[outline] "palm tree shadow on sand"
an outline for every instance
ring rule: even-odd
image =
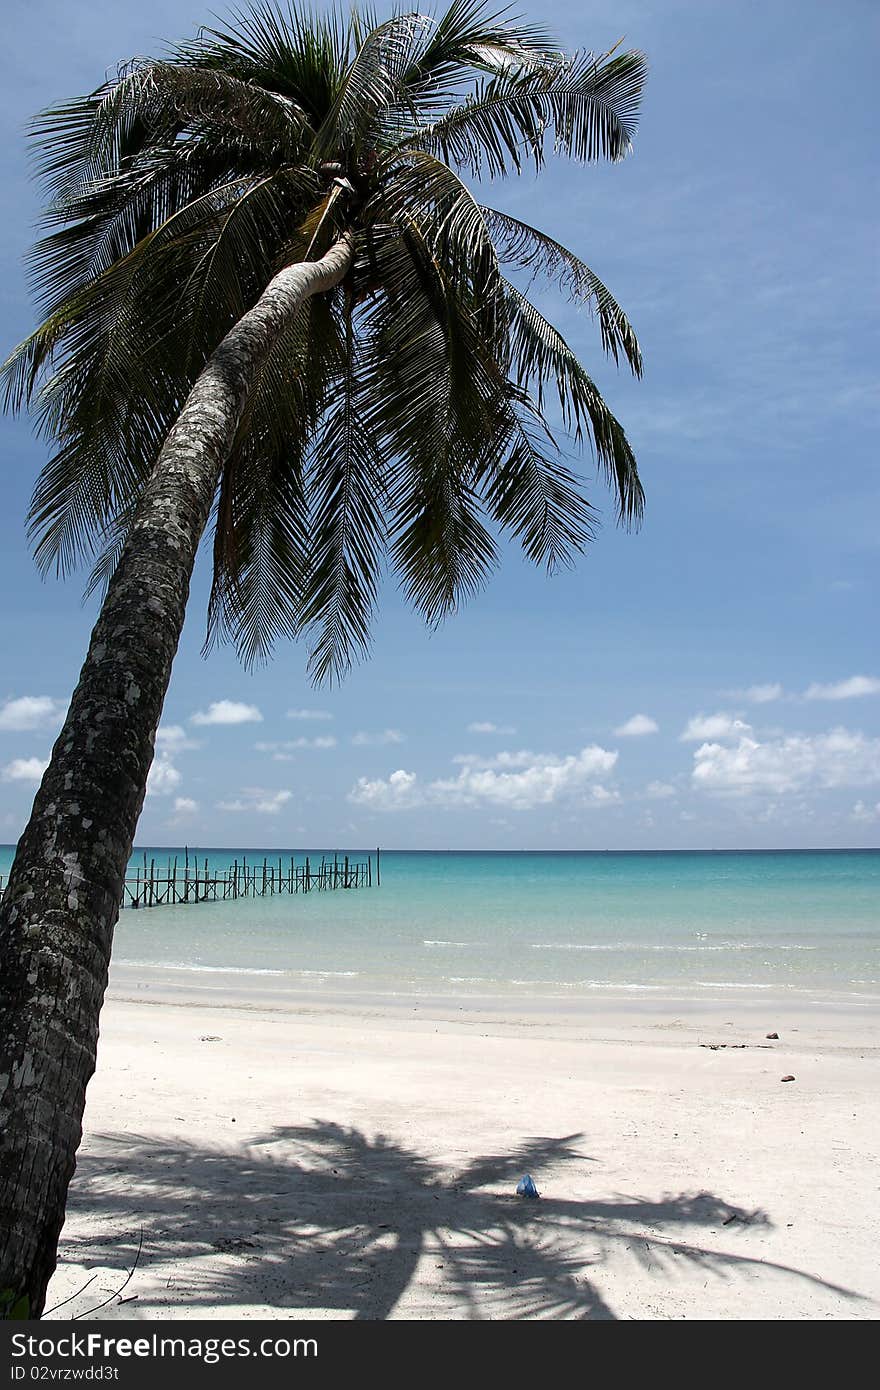
[[[582,1201],[551,1197],[532,1202],[511,1195],[519,1176],[592,1161],[576,1147],[582,1136],[529,1139],[506,1154],[481,1156],[453,1175],[424,1156],[380,1135],[371,1139],[357,1130],[315,1120],[311,1125],[277,1128],[240,1152],[226,1152],[123,1135],[99,1135],[80,1159],[69,1208],[77,1235],[64,1234],[60,1261],[85,1269],[130,1269],[142,1244],[137,1272],[126,1294],[140,1293],[134,1311],[145,1317],[172,1306],[198,1318],[200,1307],[258,1305],[307,1317],[312,1312],[369,1320],[389,1318],[412,1284],[405,1317],[610,1320],[617,1317],[597,1287],[601,1266],[621,1243],[663,1278],[684,1261],[722,1279],[740,1269],[781,1271],[850,1300],[861,1295],[784,1266],[675,1239],[684,1228],[771,1224],[765,1213],[733,1206],[711,1193],[666,1196],[656,1202],[628,1196]],[[100,1299],[98,1282],[57,1313],[61,1319],[85,1315]],[[420,1292],[416,1269],[423,1261],[435,1269]]]

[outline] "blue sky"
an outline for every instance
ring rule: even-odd
[[[555,29],[567,45],[603,50],[621,38],[647,52],[652,71],[634,154],[617,166],[554,165],[539,179],[492,187],[490,198],[570,244],[611,287],[638,329],[647,365],[640,383],[602,362],[595,323],[560,300],[546,302],[631,434],[647,492],[646,524],[636,536],[617,531],[601,485],[591,486],[606,523],[577,570],[548,579],[509,549],[491,587],[437,633],[429,634],[386,584],[372,657],[331,693],[308,688],[303,647],[282,647],[269,667],[247,674],[227,649],[201,659],[208,571],[200,562],[138,840],[149,844],[548,848],[863,846],[880,844],[880,656],[877,651],[877,185],[875,68],[880,12],[873,0],[677,0],[522,5]],[[0,841],[17,838],[79,669],[96,608],[81,603],[82,579],[41,582],[24,539],[28,496],[45,454],[24,420],[4,422],[0,533]],[[210,11],[192,3],[14,3],[7,21],[0,150],[0,340],[5,351],[33,326],[21,263],[37,215],[36,192],[28,180],[23,124],[38,108],[96,86],[118,61],[188,36]]]

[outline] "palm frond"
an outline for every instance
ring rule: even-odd
[[[510,17],[507,11],[496,12],[482,0],[453,0],[447,11],[435,23],[424,24],[409,67],[403,77],[401,98],[390,108],[382,129],[389,144],[409,143],[427,124],[431,125],[464,97],[473,72],[496,73],[546,66],[558,55],[556,42],[541,26],[527,25]]]
[[[66,313],[60,311],[47,319],[30,335],[13,349],[0,368],[0,387],[2,387],[4,411],[16,412],[24,406],[29,406],[33,398],[38,378],[67,331],[69,321]]]
[[[194,128],[203,134],[248,137],[265,149],[272,146],[283,159],[301,159],[313,135],[306,113],[293,99],[216,68],[201,68],[185,62],[138,61],[121,70],[120,75],[89,96],[42,112],[33,122],[30,131],[40,150],[35,168],[52,202],[65,202],[111,174],[123,171],[154,143],[173,144],[183,132]]]
[[[364,404],[354,317],[350,304],[346,313],[345,361],[337,389],[338,399],[325,416],[310,453],[308,485],[311,499],[309,568],[304,580],[299,617],[302,628],[311,630],[309,670],[315,683],[329,682],[347,672],[356,657],[369,649],[371,618],[376,599],[379,557],[384,544],[385,524],[382,507],[381,456]]]
[[[99,546],[96,538],[95,549],[97,556],[90,573],[83,595],[84,603],[94,592],[105,593],[119,561],[136,515],[136,503],[132,503],[126,507],[107,525]]]
[[[519,386],[526,389],[534,379],[538,385],[538,407],[542,406],[546,387],[550,382],[555,386],[566,425],[573,428],[579,440],[586,433],[593,443],[597,459],[609,485],[614,489],[619,519],[624,524],[637,524],[643,514],[644,496],[634,455],[622,427],[608,407],[600,393],[562,336],[515,286],[506,285],[511,317],[512,368]]]
[[[163,226],[174,227],[174,219],[185,212],[193,203],[212,196],[221,207],[225,198],[232,200],[245,188],[265,175],[265,168],[250,169],[242,159],[240,148],[217,142],[180,142],[169,147],[157,145],[124,172],[108,176],[46,211],[44,223],[58,228],[37,242],[27,258],[29,279],[46,315],[52,315],[69,297],[135,249],[147,235]]]
[[[471,291],[442,270],[423,231],[413,221],[404,236],[389,234],[373,251],[386,292],[371,314],[368,334],[372,425],[387,458],[394,460],[388,501],[392,530],[390,557],[408,598],[434,625],[485,583],[497,560],[495,543],[481,520],[481,505],[474,487],[479,455],[489,448],[497,419],[490,408],[496,382],[486,369],[487,357],[479,352],[478,316],[465,307]]]
[[[54,363],[52,372],[35,396],[36,422],[40,432],[60,443],[59,450],[43,469],[34,491],[30,514],[30,527],[39,568],[68,572],[80,557],[90,555],[112,518],[125,507],[150,473],[162,442],[183,403],[186,386],[168,363],[180,349],[169,300],[152,281],[136,285],[140,259],[135,254],[117,263],[70,301],[61,361]]]
[[[549,61],[545,66],[505,72],[477,84],[474,93],[422,133],[418,142],[439,154],[446,161],[477,176],[499,177],[521,169],[525,158],[541,169],[546,157],[546,136],[552,131],[552,149],[583,162],[604,158],[617,161],[630,152],[646,70],[645,57],[636,51],[617,55],[578,54],[564,61]]]
[[[642,375],[642,355],[635,332],[625,314],[608,289],[582,260],[560,243],[526,223],[505,213],[483,206],[483,213],[490,232],[493,236],[501,260],[511,262],[521,268],[541,273],[553,279],[577,301],[591,308],[598,317],[603,348],[618,364],[622,355],[637,378]]]
[[[205,26],[194,43],[180,47],[195,65],[218,68],[292,97],[307,115],[313,130],[320,128],[338,92],[351,58],[351,26],[336,9],[321,14],[273,3],[240,7],[235,14],[235,26],[224,29]]]
[[[422,479],[421,487],[398,505],[396,518],[398,530],[391,550],[391,557],[406,596],[434,627],[458,609],[463,601],[483,588],[498,562],[497,546],[481,518],[482,507],[477,492],[461,477],[447,469],[437,468],[432,475]]]
[[[499,524],[520,540],[525,553],[535,564],[543,564],[550,573],[570,564],[594,537],[595,523],[593,509],[583,496],[577,479],[561,458],[544,419],[526,393],[511,387],[508,393],[510,432],[506,457],[483,476],[482,495],[491,514]]]
[[[403,160],[394,155],[382,173],[380,188],[374,204],[368,204],[364,215],[395,223],[402,228],[416,228],[435,262],[442,265],[453,279],[471,284],[476,292],[476,301],[491,313],[501,290],[497,254],[482,211],[469,189],[450,168],[427,151],[413,150]]]
[[[224,471],[214,522],[214,576],[209,606],[206,649],[220,641],[233,641],[245,665],[267,660],[278,637],[295,637],[300,631],[300,614],[311,547],[305,451],[345,365],[344,350],[331,301],[321,298],[307,302],[273,346],[252,387],[230,461]]]
[[[193,199],[112,266],[66,299],[66,308],[21,348],[6,366],[5,386],[15,404],[50,364],[63,336],[63,356],[36,395],[38,425],[50,437],[63,429],[64,446],[44,470],[34,494],[31,519],[39,566],[65,572],[102,542],[106,526],[142,484],[193,380],[215,344],[258,295],[278,266],[266,261],[268,247],[276,256],[311,191],[310,181],[283,173],[247,188],[240,184]]]
[[[311,157],[317,162],[332,154],[358,149],[380,114],[397,105],[403,94],[405,79],[420,35],[430,23],[424,16],[412,13],[402,13],[366,32],[360,40],[358,48],[334,101],[314,141]]]

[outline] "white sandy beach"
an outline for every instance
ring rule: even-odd
[[[713,1001],[592,999],[568,1014],[486,1001],[336,998],[322,993],[244,992],[239,978],[174,977],[117,969],[104,1013],[98,1071],[89,1089],[86,1129],[48,1308],[85,1289],[51,1316],[67,1319],[111,1298],[100,1318],[691,1319],[866,1319],[880,1313],[878,1186],[880,1017],[867,1000],[841,1008],[818,999],[796,1006],[753,995]],[[516,1199],[515,1182],[529,1171],[541,1200]],[[119,1298],[114,1298],[142,1243],[136,1270]]]

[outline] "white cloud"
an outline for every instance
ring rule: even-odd
[[[693,783],[704,790],[740,795],[757,792],[779,795],[812,787],[827,788],[868,785],[880,781],[880,738],[866,738],[862,733],[836,728],[825,734],[813,736],[796,735],[776,738],[762,742],[750,737],[742,737],[734,747],[707,742],[694,752]]]
[[[613,770],[618,758],[618,754],[593,745],[569,756],[515,754],[498,757],[494,766],[464,765],[455,779],[441,779],[429,785],[431,799],[449,805],[488,803],[519,810],[552,803],[585,788]]]
[[[362,776],[349,794],[349,800],[356,804],[365,806],[377,810],[390,810],[405,809],[422,804],[424,796],[417,784],[417,775],[400,768],[391,774],[388,779],[379,779],[371,780]]]
[[[147,780],[146,795],[167,795],[174,791],[181,783],[181,773],[165,753],[160,751],[155,757],[150,769]]]
[[[644,796],[651,799],[667,799],[676,795],[676,789],[674,785],[657,780],[648,783],[644,792]]]
[[[850,817],[853,822],[865,824],[874,823],[880,820],[880,802],[877,802],[873,807],[866,805],[861,799],[854,804]]]
[[[528,767],[548,755],[537,754],[529,750],[520,750],[515,752],[504,751],[491,755],[485,755],[472,753],[455,755],[451,760],[454,764],[469,768],[494,769],[510,770]]]
[[[207,711],[198,711],[191,716],[191,722],[199,726],[220,725],[236,725],[252,722],[262,722],[263,716],[256,706],[236,701],[220,700],[210,704]]]
[[[313,738],[302,737],[282,742],[258,742],[254,744],[255,751],[271,753],[279,760],[291,760],[290,756],[294,751],[307,749],[316,750],[325,750],[337,746],[337,739],[333,736],[318,736]]]
[[[15,699],[8,699],[0,708],[0,731],[27,731],[60,723],[66,707],[60,702],[48,696],[23,696]]]
[[[29,783],[35,786],[39,785],[49,762],[49,757],[42,758],[36,757],[14,759],[2,769],[2,781],[20,781]]]
[[[467,732],[474,734],[483,734],[510,735],[516,732],[515,726],[509,725],[498,725],[491,721],[477,721],[470,723],[467,727]]]
[[[160,725],[156,733],[155,742],[158,748],[163,752],[172,755],[179,752],[196,749],[201,746],[197,741],[190,738],[182,726],[178,725]]]
[[[595,784],[589,790],[588,796],[592,802],[598,804],[605,804],[620,802],[620,794],[614,789],[609,789],[600,784]]]
[[[636,714],[614,729],[614,735],[624,737],[636,737],[648,735],[658,732],[658,724],[654,719],[643,714]]]
[[[398,729],[385,729],[384,731],[373,733],[361,731],[354,734],[351,741],[354,746],[377,746],[399,744],[405,741],[405,736]]]
[[[751,725],[729,714],[720,712],[714,715],[699,715],[691,718],[680,737],[680,741],[700,741],[711,739],[742,737],[751,733]]]
[[[783,686],[779,683],[754,684],[738,693],[740,697],[753,704],[763,704],[779,700],[783,694]]]
[[[174,804],[174,810],[176,817],[181,818],[196,814],[199,808],[199,804],[196,800],[186,797],[176,797]]]
[[[261,788],[244,788],[237,799],[217,803],[218,808],[226,811],[276,815],[292,797],[292,792],[288,790],[271,791]]]
[[[804,698],[808,700],[827,700],[834,701],[880,694],[880,678],[861,675],[856,675],[837,683],[831,684],[812,683],[805,693]]]
[[[286,716],[288,719],[308,721],[329,721],[333,719],[333,715],[329,711],[309,709],[288,709]]]
[[[421,786],[415,773],[399,769],[387,779],[360,778],[348,796],[354,803],[381,810],[402,809],[424,804],[452,808],[464,805],[491,805],[513,810],[526,810],[580,794],[588,805],[616,800],[618,794],[602,786],[600,779],[614,769],[619,754],[594,745],[566,757],[528,753],[502,753],[491,759],[459,758],[460,770],[455,778],[438,779]]]
[[[200,743],[190,737],[181,725],[160,725],[155,736],[156,752],[148,775],[146,791],[149,796],[166,796],[177,790],[180,785],[182,777],[175,761],[178,754],[200,748]],[[177,798],[185,802],[189,798]]]

